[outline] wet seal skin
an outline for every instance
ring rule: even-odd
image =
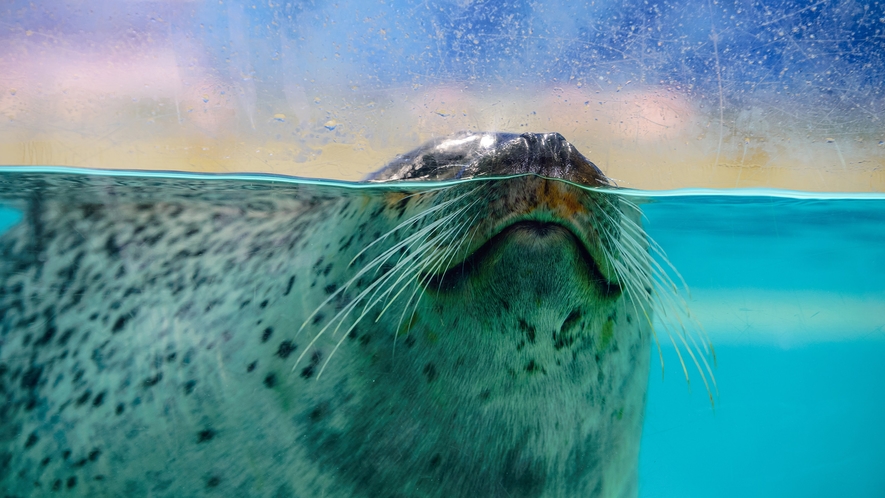
[[[0,483],[7,496],[196,496],[457,497],[636,496],[639,448],[652,342],[651,313],[676,301],[655,282],[669,282],[641,228],[639,209],[612,189],[607,177],[559,134],[460,133],[431,142],[395,160],[366,179],[378,188],[349,188],[287,182],[21,173],[0,177],[0,199],[24,212],[23,221],[0,236]],[[706,350],[693,340],[684,346],[703,376]]]

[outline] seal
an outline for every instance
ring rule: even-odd
[[[22,221],[0,237],[0,486],[9,496],[32,496],[64,491],[84,496],[473,496],[636,496],[639,447],[651,352],[653,311],[674,301],[656,282],[670,283],[639,223],[640,210],[613,190],[604,174],[558,134],[461,133],[435,141],[398,158],[357,186],[263,179],[10,173],[0,176],[0,199],[24,213]],[[704,351],[695,342],[684,345],[703,377]]]

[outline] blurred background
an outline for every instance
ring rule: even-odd
[[[98,168],[272,173],[354,181],[428,139],[460,130],[559,131],[622,186],[642,189],[768,187],[818,191],[885,191],[885,85],[885,7],[882,3],[834,0],[811,2],[736,0],[546,2],[461,0],[430,2],[407,0],[275,1],[44,1],[0,0],[0,165],[62,165]]]

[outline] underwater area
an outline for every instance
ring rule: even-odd
[[[47,186],[62,177],[119,181],[118,193],[140,183],[212,185],[212,202],[244,205],[254,193],[242,184],[286,186],[339,199],[363,196],[379,199],[387,187],[357,183],[390,161],[428,141],[460,132],[558,132],[620,188],[610,192],[640,206],[644,231],[662,248],[681,280],[659,255],[654,256],[673,278],[686,307],[668,315],[656,313],[649,382],[639,461],[639,497],[885,497],[885,160],[885,3],[859,0],[596,0],[578,3],[523,0],[157,1],[6,1],[0,5],[0,241],[28,217],[28,205],[86,201],[109,207],[117,198],[85,181],[65,189],[66,180],[36,197],[14,185],[19,174],[45,175]],[[684,327],[705,332],[715,350],[715,385],[671,341],[667,333]],[[99,474],[87,466],[57,478],[60,491],[85,495]],[[0,434],[18,444],[26,434]],[[44,493],[57,485],[44,474]],[[32,449],[51,442],[45,434]],[[208,487],[216,477],[199,476]],[[192,199],[211,194],[194,190]]]
[[[665,381],[653,363],[640,467],[641,496],[880,496],[885,490],[881,470],[885,464],[885,432],[879,423],[885,404],[877,395],[885,368],[885,258],[885,198],[879,195],[828,195],[780,191],[738,191],[731,190],[658,197],[649,192],[650,203],[643,206],[649,235],[660,243],[691,289],[690,308],[710,335],[717,352],[719,395],[712,410],[696,380],[692,381],[692,394],[688,395],[675,358],[667,357]]]
[[[695,190],[659,192],[620,190],[607,195],[624,196],[642,207],[644,229],[660,245],[691,291],[685,294],[688,309],[709,336],[717,362],[713,370],[717,385],[710,397],[688,357],[685,374],[666,330],[678,332],[679,315],[655,316],[655,328],[662,352],[652,347],[652,366],[639,466],[640,497],[731,496],[880,496],[885,489],[885,431],[880,422],[885,409],[880,383],[885,374],[885,229],[885,197],[877,194],[822,194],[769,190]],[[71,210],[83,202],[115,205],[137,190],[134,186],[188,179],[211,186],[215,201],[249,210],[250,188],[259,190],[281,186],[281,196],[320,190],[326,198],[381,195],[392,187],[292,179],[287,177],[232,175],[221,177],[180,174],[115,173],[117,188],[85,186],[76,181],[77,170],[42,168],[45,202],[69,203]],[[0,235],[22,219],[22,200],[34,195],[25,189],[0,195]],[[7,185],[18,175],[29,171],[32,185],[35,169],[5,168],[0,173],[0,184]],[[181,183],[169,183],[169,199],[181,193]],[[18,338],[6,330],[5,347],[13,347]],[[163,190],[147,195],[154,202],[163,202]],[[187,194],[198,200],[207,191]]]

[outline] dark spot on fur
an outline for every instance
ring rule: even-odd
[[[24,445],[25,449],[28,449],[36,445],[39,440],[39,438],[36,433],[37,432],[32,432],[28,437]]]
[[[67,460],[70,456],[72,452],[70,451],[72,450],[64,450],[62,454],[63,458],[63,459]]]
[[[114,412],[118,415],[120,415],[124,412],[125,408],[124,404],[123,403],[119,403],[116,408]]]
[[[104,397],[106,393],[105,392],[101,392],[93,399],[93,403],[92,403],[94,407],[98,407],[102,405],[103,403]]]
[[[92,462],[95,462],[100,457],[101,453],[101,452],[98,448],[94,448],[89,452],[88,456],[88,460]]]
[[[314,373],[315,369],[315,365],[308,365],[301,371],[300,376],[303,378],[308,379],[312,377]]]
[[[77,483],[77,479],[76,476],[71,476],[67,479],[66,486],[69,490],[75,487]]]
[[[144,240],[145,244],[151,247],[153,246],[163,238],[165,234],[165,232],[160,232],[153,235],[145,237]]]
[[[274,373],[269,373],[264,379],[263,384],[268,388],[273,388],[276,384],[276,377]]]
[[[61,479],[57,479],[53,482],[52,489],[54,491],[60,491],[62,486],[62,482]]]
[[[188,395],[192,393],[194,388],[196,384],[196,380],[188,380],[184,385],[184,391],[186,395]]]
[[[26,371],[22,377],[21,381],[21,385],[23,389],[32,389],[36,387],[39,382],[41,374],[43,369],[41,365],[37,367],[32,367]]]
[[[283,359],[287,358],[287,357],[298,348],[291,340],[287,340],[280,343],[277,351],[276,355]]]
[[[197,443],[202,443],[210,441],[215,437],[217,433],[213,429],[209,428],[200,431],[197,435]]]
[[[435,367],[432,363],[429,363],[424,366],[423,372],[427,378],[428,382],[432,382],[438,377],[438,373]]]
[[[273,328],[271,327],[266,327],[262,333],[261,340],[262,344],[263,343],[267,342],[273,333]]]
[[[491,393],[489,389],[484,389],[479,395],[480,400],[485,400],[489,399]]]
[[[438,468],[441,462],[441,455],[438,453],[432,457],[429,463],[429,469],[432,470]]]
[[[258,360],[254,361],[248,365],[246,370],[247,372],[251,372],[254,371],[257,365],[257,361]]]
[[[312,322],[312,324],[316,325],[324,319],[324,314],[320,313],[318,313],[313,317]]]
[[[144,387],[149,388],[154,386],[161,381],[163,376],[161,372],[159,373],[158,373],[154,376],[147,379],[143,382]]]
[[[134,314],[134,312],[130,312],[119,316],[115,322],[111,330],[112,333],[117,333],[121,331],[125,326],[127,322]]]
[[[292,289],[295,279],[295,275],[291,276],[288,282],[285,290],[283,294],[283,296],[288,296]]]
[[[46,457],[41,460],[40,465],[45,467],[46,466],[50,463],[51,459],[50,457]]]
[[[569,331],[578,323],[581,318],[581,314],[579,309],[574,309],[567,317],[560,328],[560,333],[564,333]]]
[[[87,389],[76,401],[76,406],[80,406],[84,404],[90,399],[91,395],[91,391]]]
[[[266,308],[268,304],[268,300],[263,300],[259,305],[259,306],[261,309],[265,309]]]
[[[119,256],[120,248],[116,242],[115,235],[111,234],[107,239],[105,245],[105,249],[109,257],[113,258],[117,258]]]
[[[523,319],[519,319],[518,324],[519,328],[525,333],[527,339],[530,343],[534,344],[536,339],[536,330],[534,326],[529,324]]]
[[[324,287],[324,291],[326,294],[330,294],[334,293],[337,289],[337,285],[333,283],[328,285]]]
[[[327,402],[324,402],[317,405],[308,415],[310,421],[315,423],[320,421],[326,417],[329,412],[329,406]]]
[[[92,218],[93,216],[98,215],[99,218],[104,206],[101,204],[85,204],[81,206],[83,213],[83,217],[86,219]]]
[[[207,481],[206,487],[210,488],[214,488],[218,486],[220,484],[221,478],[217,476],[211,476]]]
[[[34,343],[35,346],[41,346],[45,345],[51,341],[57,330],[56,326],[48,324],[42,336],[37,339]]]

